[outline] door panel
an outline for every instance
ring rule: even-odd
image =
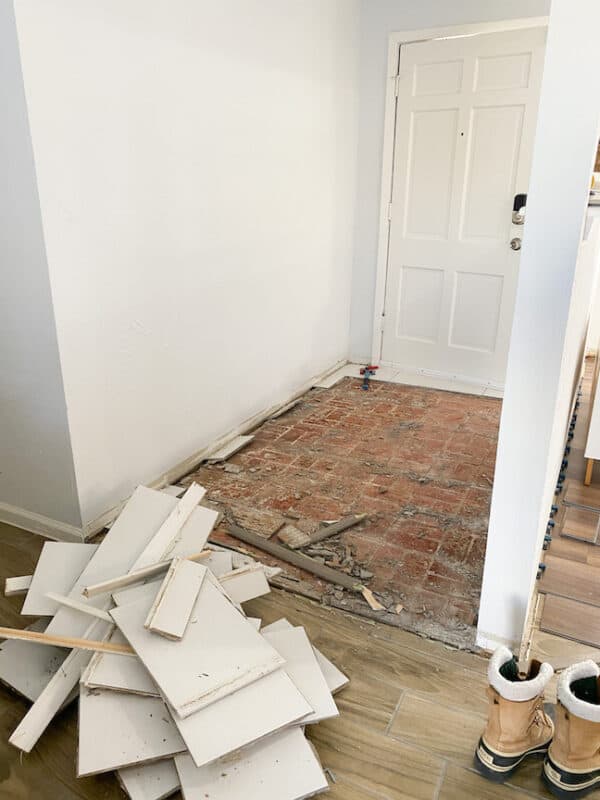
[[[459,91],[462,84],[463,65],[462,60],[433,63],[415,64],[413,87],[413,96],[426,96],[436,94],[454,94]]]
[[[498,388],[503,386],[520,254],[510,248],[511,237],[523,235],[523,226],[513,226],[511,214],[514,194],[527,192],[546,36],[545,27],[411,44],[401,47],[394,153],[394,170],[382,352],[382,362],[417,372],[431,373]]]
[[[520,53],[512,55],[490,56],[478,57],[476,61],[474,91],[482,91],[527,88],[529,84],[529,80],[531,69],[531,53]]]
[[[467,176],[465,191],[461,239],[483,238],[505,239],[510,226],[516,174],[521,146],[522,125],[524,113],[524,105],[511,106],[494,106],[476,107],[472,109],[469,130],[469,150],[467,156],[466,172]]]
[[[449,231],[450,213],[458,117],[458,109],[444,109],[429,111],[417,111],[411,115],[411,124],[409,150],[409,177],[407,184],[405,235],[409,237],[447,239]]]
[[[503,277],[499,275],[489,275],[455,271],[455,286],[452,310],[452,320],[450,328],[450,345],[490,353],[495,350],[502,295]]]
[[[399,299],[398,328],[396,334],[399,337],[437,344],[439,337],[439,316],[443,297],[444,277],[444,270],[418,267],[403,266],[401,272]]]

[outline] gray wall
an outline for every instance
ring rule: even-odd
[[[548,15],[551,0],[417,0],[362,0],[361,13],[360,116],[355,237],[352,300],[350,356],[354,360],[369,360],[371,351],[380,201],[384,113],[385,109],[385,82],[389,33],[397,31]]]
[[[60,365],[35,173],[12,2],[4,0],[0,4],[0,107],[3,113],[0,128],[0,519],[4,503],[76,526],[81,524]]]

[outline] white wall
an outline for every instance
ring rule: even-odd
[[[599,352],[600,348],[600,275],[597,275],[595,283],[591,294],[590,317],[587,335],[586,346],[586,352],[590,354],[595,354]],[[600,259],[600,225],[597,225],[596,232],[596,237],[591,243],[594,251],[590,256],[591,258]],[[588,216],[592,219],[600,220],[600,206],[588,207]]]
[[[585,253],[578,259],[591,174],[598,140],[600,112],[600,78],[595,51],[595,33],[600,27],[600,4],[595,0],[553,0],[527,209],[527,215],[502,414],[478,628],[478,643],[489,648],[501,642],[513,645],[519,643],[525,625],[553,493],[562,456],[574,384],[583,348],[596,261]]]
[[[381,186],[383,130],[388,43],[389,33],[445,26],[547,15],[551,0],[420,0],[361,0],[360,109],[357,189],[357,212],[354,245],[354,261],[351,322],[351,360],[370,361],[371,353]]]
[[[286,397],[311,376],[347,357],[357,136],[358,0],[77,0],[16,0],[17,20],[78,489],[84,524],[127,496],[135,484],[151,480],[253,414]]]
[[[77,526],[81,523],[77,497],[52,305],[24,92],[12,3],[2,2],[0,6],[0,104],[2,118],[0,131],[0,519],[13,520],[14,509],[25,508],[30,512],[30,524],[34,514]]]

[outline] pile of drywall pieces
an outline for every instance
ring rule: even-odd
[[[7,579],[6,594],[26,594],[22,614],[42,618],[25,630],[0,629],[0,637],[8,637],[0,649],[0,681],[34,702],[9,740],[16,747],[29,753],[59,710],[79,694],[78,776],[115,771],[124,790],[134,800],[159,800],[181,788],[184,800],[300,800],[327,789],[327,781],[315,751],[304,735],[304,726],[339,714],[332,696],[348,679],[309,642],[303,627],[294,627],[283,619],[266,627],[243,612],[243,602],[269,592],[268,578],[277,572],[245,555],[206,543],[220,514],[200,504],[205,490],[194,483],[181,498],[176,493],[138,487],[100,544],[46,542],[33,575]]]

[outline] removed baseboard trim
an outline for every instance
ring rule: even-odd
[[[0,502],[0,521],[18,528],[41,535],[53,540],[67,542],[84,542],[85,530],[24,509]]]
[[[247,419],[238,426],[179,463],[154,480],[145,484],[148,488],[161,489],[167,485],[176,483],[182,477],[191,471],[218,449],[224,447],[230,442],[237,437],[251,432],[280,410],[305,394],[316,384],[337,371],[349,363],[347,359],[343,359],[302,384],[299,388],[279,402]],[[84,540],[91,538],[108,525],[117,517],[127,500],[127,497],[121,503],[105,512],[84,527]]]

